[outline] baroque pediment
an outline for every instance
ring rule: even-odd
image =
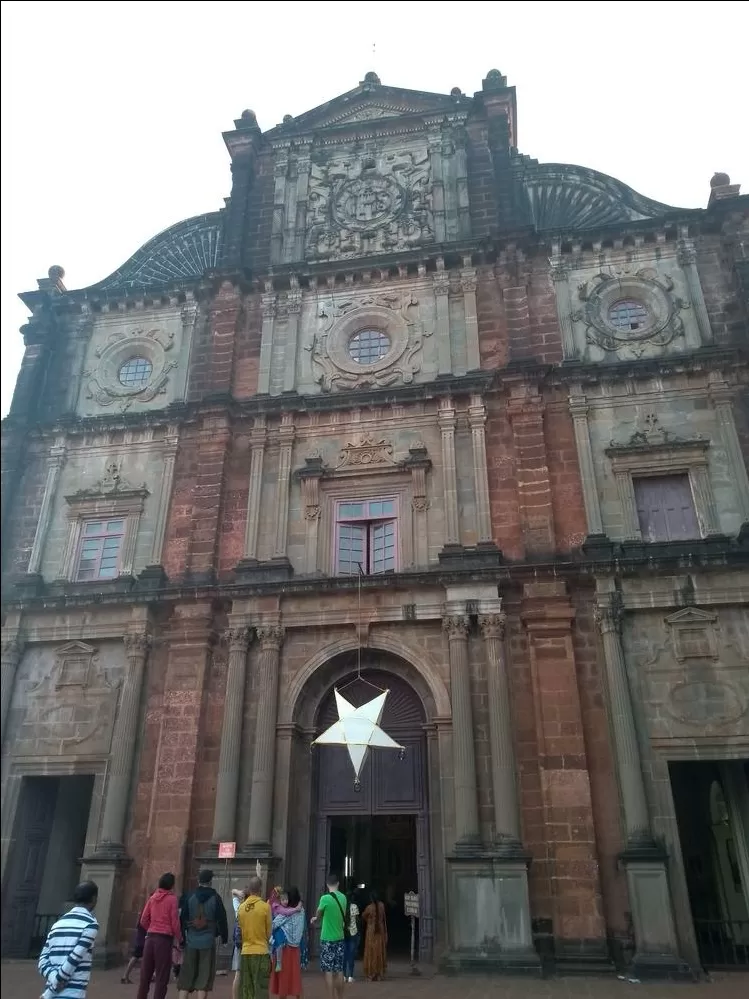
[[[459,93],[447,95],[383,86],[379,83],[366,79],[358,87],[294,118],[289,117],[280,125],[267,134],[272,137],[303,131],[311,131],[348,125],[418,115],[429,116],[467,112],[473,101]],[[375,74],[367,74],[368,79]]]

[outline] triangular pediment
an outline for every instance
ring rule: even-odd
[[[75,640],[58,647],[55,654],[59,657],[62,656],[91,655],[96,651],[94,647],[80,641]]]
[[[367,122],[381,121],[416,115],[453,114],[457,112],[467,113],[473,100],[459,93],[447,95],[384,86],[364,81],[360,86],[294,118],[290,118],[271,130],[270,134],[280,136],[286,133],[306,132]]]
[[[666,623],[670,625],[696,624],[703,625],[710,623],[714,623],[717,619],[715,614],[704,611],[698,608],[688,607],[674,613],[665,619]]]

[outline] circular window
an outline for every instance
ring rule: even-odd
[[[371,365],[385,357],[390,350],[391,342],[388,336],[380,330],[374,329],[365,329],[357,332],[350,339],[348,343],[348,352],[352,360],[361,365]]]
[[[153,369],[153,366],[150,360],[144,357],[133,357],[122,364],[118,373],[119,380],[122,385],[132,389],[144,387],[149,380]]]
[[[612,304],[609,309],[608,316],[609,323],[617,329],[627,331],[640,331],[649,325],[650,318],[648,310],[639,300],[620,300]]]

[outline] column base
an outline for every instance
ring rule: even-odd
[[[604,534],[591,534],[586,537],[582,545],[582,550],[585,555],[596,560],[609,561],[613,560],[614,547],[613,542]]]
[[[618,858],[626,873],[635,940],[635,953],[631,965],[633,974],[638,977],[675,978],[682,980],[694,978],[692,968],[680,957],[668,881],[666,852],[651,840],[631,844]]]
[[[293,568],[288,558],[283,557],[264,561],[260,561],[256,559],[243,559],[235,567],[233,571],[237,582],[254,582],[261,581],[274,582],[286,580],[293,576]]]
[[[96,914],[100,929],[94,948],[92,957],[95,967],[108,968],[122,963],[124,955],[120,939],[120,920],[122,909],[121,899],[123,875],[133,860],[124,853],[123,848],[115,844],[102,844],[95,854],[82,858],[81,881],[93,880],[99,888]]]
[[[526,858],[511,859],[488,853],[470,855],[457,851],[448,858],[448,920],[449,946],[440,964],[444,972],[499,972],[540,976],[542,969],[540,958],[534,947],[531,927]]]
[[[153,564],[148,566],[137,576],[136,587],[137,590],[144,590],[148,591],[161,589],[167,583],[168,577],[163,566],[159,564]]]

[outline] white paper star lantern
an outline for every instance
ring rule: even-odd
[[[314,741],[312,745],[342,745],[347,748],[355,773],[355,785],[359,786],[359,776],[370,747],[397,749],[404,752],[404,747],[397,743],[378,726],[388,692],[384,691],[373,699],[357,708],[345,699],[336,688],[335,695],[339,719]]]

